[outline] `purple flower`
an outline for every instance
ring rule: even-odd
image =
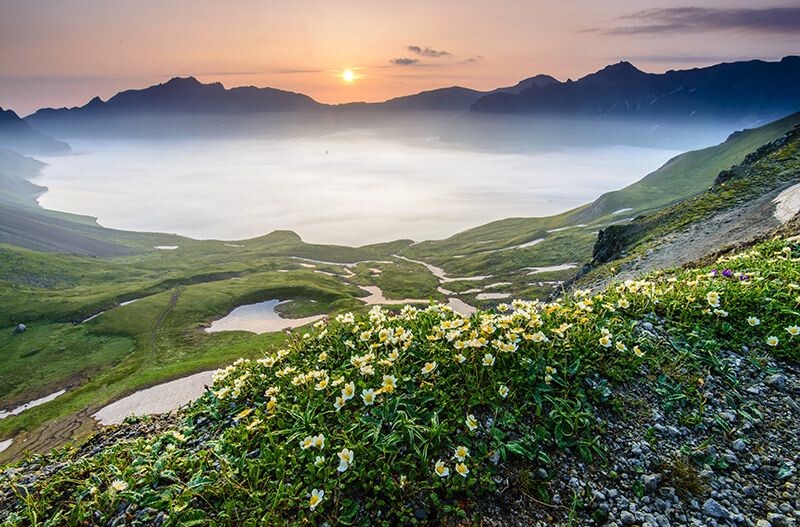
[[[722,273],[724,277],[729,278],[730,278],[733,276],[733,272],[729,269],[725,269]]]
[[[744,281],[749,280],[749,277],[746,275],[743,274],[739,276],[740,281]]]
[[[712,269],[710,274],[713,276],[717,276],[718,274],[718,273],[717,269]]]

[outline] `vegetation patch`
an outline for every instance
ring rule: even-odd
[[[63,463],[62,469],[28,484],[13,470],[3,473],[15,496],[1,507],[3,525],[36,525],[46,518],[51,526],[110,522],[215,525],[300,524],[391,525],[474,517],[511,470],[533,491],[539,486],[525,470],[559,471],[552,461],[557,453],[570,452],[597,466],[607,460],[598,409],[614,406],[616,389],[627,382],[646,382],[658,393],[663,409],[692,426],[704,412],[700,388],[708,375],[734,383],[718,353],[743,346],[797,363],[800,338],[800,244],[776,239],[741,254],[726,256],[706,268],[657,273],[647,279],[617,283],[598,295],[580,290],[551,304],[517,301],[466,318],[437,303],[422,310],[409,306],[394,314],[375,306],[365,317],[345,313],[289,340],[283,348],[269,348],[260,359],[241,359],[219,373],[211,390],[187,410],[178,425],[153,437],[135,438],[76,459],[68,449],[38,463]],[[671,474],[688,489],[690,474],[675,462]],[[576,493],[575,508],[585,497]]]

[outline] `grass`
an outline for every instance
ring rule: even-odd
[[[377,284],[389,298],[404,298],[412,294],[441,299],[434,276],[380,251],[395,251],[395,244],[358,249],[344,248],[326,259],[343,258],[345,262],[389,258],[395,263],[365,263],[351,267],[357,276],[348,281],[341,265],[318,264],[312,269],[301,266],[294,253],[320,257],[317,245],[303,251],[304,244],[292,233],[275,233],[235,249],[216,242],[193,243],[174,251],[158,251],[110,259],[37,252],[7,245],[0,247],[0,303],[4,306],[0,334],[0,400],[7,409],[65,387],[70,389],[53,404],[46,404],[0,421],[0,437],[34,435],[44,424],[73,419],[80,411],[94,412],[107,403],[137,389],[198,371],[224,366],[239,357],[259,355],[265,344],[282,341],[283,335],[259,336],[242,332],[209,335],[200,326],[224,315],[237,306],[274,298],[295,300],[283,306],[284,316],[299,317],[314,314],[366,309],[358,297],[367,294],[352,284]],[[17,323],[25,323],[29,330],[17,336],[12,329]],[[368,268],[380,265],[382,273],[374,277]],[[79,322],[104,310],[108,311],[85,323]],[[341,276],[331,277],[314,271],[332,272]],[[118,303],[135,299],[134,303],[121,307]],[[7,450],[0,458],[17,455]],[[174,306],[169,302],[176,295]]]
[[[19,335],[6,330],[0,336],[0,347],[3,351],[3,366],[0,372],[0,395],[8,406],[29,401],[47,392],[52,392],[78,382],[98,370],[119,362],[134,350],[134,343],[130,338],[94,335],[84,327],[67,324],[48,324],[34,327]]]
[[[785,360],[800,362],[796,332],[800,317],[800,243],[774,239],[745,252],[725,256],[707,267],[660,272],[641,280],[616,284],[597,294],[579,291],[550,304],[519,301],[465,318],[440,305],[392,312],[376,308],[365,315],[343,314],[303,336],[301,331],[285,342],[270,341],[218,374],[212,390],[187,409],[176,428],[112,445],[93,455],[74,459],[69,448],[36,463],[64,463],[60,471],[22,486],[12,471],[5,476],[19,498],[0,514],[4,527],[38,524],[40,518],[62,526],[112,522],[119,514],[136,513],[145,524],[160,514],[166,525],[287,525],[300,524],[388,525],[415,524],[413,510],[423,508],[432,522],[474,518],[481,502],[495,490],[495,478],[517,462],[556,471],[550,453],[566,449],[588,462],[602,463],[607,455],[596,413],[601,406],[613,404],[616,387],[647,375],[657,379],[653,388],[666,412],[675,412],[691,425],[703,411],[700,383],[708,374],[724,380],[726,367],[715,352],[747,345],[754,353],[770,353]],[[201,284],[195,295],[224,295],[209,284]],[[656,333],[640,331],[643,321],[659,321]],[[236,349],[236,334],[230,334],[224,344]],[[178,323],[173,328],[190,339]],[[732,273],[712,272],[725,267]]]

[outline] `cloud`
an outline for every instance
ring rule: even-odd
[[[592,28],[583,31],[588,32],[598,32],[611,35],[668,34],[713,31],[736,31],[759,33],[797,34],[800,30],[800,6],[787,7],[743,8],[703,8],[697,7],[657,8],[645,10],[621,17],[617,20],[623,20],[625,24],[610,28]]]
[[[419,63],[418,59],[403,57],[397,58],[391,60],[390,62],[395,65],[402,66],[411,66]]]
[[[462,61],[459,62],[463,64],[466,63],[474,63],[479,61],[483,59],[483,55],[477,55],[468,58]]]
[[[427,57],[435,58],[446,57],[450,57],[451,53],[447,51],[441,50],[435,50],[429,47],[421,48],[420,46],[412,45],[407,46],[408,51],[409,51],[420,56]]]

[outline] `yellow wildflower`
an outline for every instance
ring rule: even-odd
[[[324,490],[317,489],[313,489],[309,501],[309,509],[313,510],[322,502],[324,495]]]
[[[463,462],[469,455],[469,450],[467,447],[463,446],[457,446],[454,453],[454,458],[461,462]]]
[[[375,394],[373,389],[363,389],[362,392],[361,397],[363,401],[366,406],[373,405],[375,401]]]
[[[427,375],[433,372],[437,367],[437,363],[435,362],[426,362],[423,368],[422,369],[422,373],[423,375]]]
[[[383,383],[381,389],[384,393],[392,393],[396,388],[396,383],[397,381],[395,376],[391,375],[383,375]]]
[[[354,397],[356,389],[354,383],[351,381],[350,383],[346,384],[343,388],[341,392],[343,401],[346,401]]]
[[[716,291],[711,291],[706,295],[706,299],[710,307],[716,308],[720,308],[720,293]]]
[[[246,417],[252,413],[254,409],[250,408],[245,408],[245,409],[238,413],[234,418],[235,421],[238,421]]]
[[[340,458],[340,463],[337,469],[339,473],[348,470],[349,466],[353,464],[354,454],[352,450],[344,448],[336,454]]]
[[[339,396],[335,399],[334,407],[337,412],[344,406],[346,401],[343,397]]]
[[[473,414],[469,414],[466,418],[466,425],[470,431],[475,431],[478,427],[478,422],[474,415]]]

